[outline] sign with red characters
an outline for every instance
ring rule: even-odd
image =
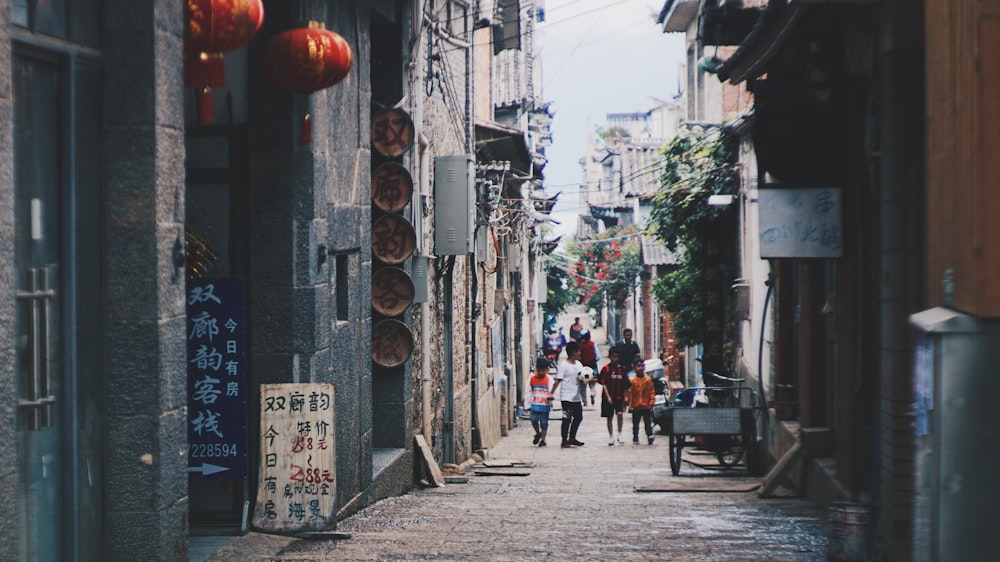
[[[288,384],[266,384],[261,386],[260,475],[254,519],[254,528],[267,531],[317,531],[334,529],[336,521],[336,477],[333,385],[328,383],[292,383]]]

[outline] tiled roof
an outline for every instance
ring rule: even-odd
[[[679,263],[679,257],[678,253],[670,252],[662,242],[651,236],[642,236],[641,241],[641,262],[646,265],[675,265]]]

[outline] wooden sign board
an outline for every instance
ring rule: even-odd
[[[373,173],[371,191],[373,204],[379,209],[385,212],[394,212],[403,209],[412,198],[413,184],[412,178],[406,168],[397,163],[388,162],[379,166]]]
[[[260,410],[261,430],[259,483],[253,525],[258,530],[276,532],[330,530],[336,527],[336,480],[334,414],[334,385],[328,383],[262,384]]]
[[[388,319],[377,322],[372,330],[372,359],[379,365],[386,367],[395,367],[405,362],[412,354],[414,342],[412,333],[404,323],[393,319]]]
[[[403,313],[409,305],[413,302],[415,289],[412,279],[405,271],[397,267],[387,266],[376,270],[372,275],[371,294],[372,307],[378,312],[386,316],[397,316]]]
[[[401,109],[395,108],[391,108],[380,111],[372,118],[371,129],[372,146],[378,153],[391,158],[399,157],[410,149],[413,143],[414,135],[414,125],[408,113]]]
[[[372,225],[372,252],[375,257],[387,264],[399,264],[406,260],[413,252],[416,246],[416,235],[413,226],[404,218],[396,214],[389,214],[381,217]]]

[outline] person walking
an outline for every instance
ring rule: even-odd
[[[625,328],[622,333],[623,338],[621,342],[617,345],[619,349],[620,355],[619,359],[621,364],[625,366],[627,371],[631,372],[635,359],[641,357],[641,352],[639,346],[633,339],[633,330],[629,328]]]
[[[529,380],[532,396],[530,411],[530,420],[535,433],[532,443],[542,448],[546,446],[546,439],[549,422],[549,416],[553,398],[549,392],[551,382],[548,373],[550,363],[545,357],[537,357],[534,374]]]
[[[573,446],[584,446],[583,442],[577,440],[577,432],[582,421],[583,411],[578,382],[582,367],[579,361],[580,349],[578,342],[568,342],[565,349],[567,356],[566,360],[559,364],[554,383],[549,395],[554,399],[558,390],[563,413],[563,418],[561,426],[562,448],[569,448]]]
[[[617,347],[612,347],[609,353],[609,363],[602,368],[597,380],[602,386],[602,396],[601,415],[607,419],[607,427],[609,435],[608,445],[623,444],[622,435],[623,419],[627,394],[630,384],[626,368],[619,361],[619,352]],[[617,417],[617,437],[613,431],[613,421]]]
[[[591,332],[585,329],[581,332],[579,341],[580,353],[579,361],[583,366],[591,368],[595,375],[599,373],[598,363],[600,356],[595,343],[591,340]],[[596,381],[585,383],[580,381],[580,393],[582,402],[586,404],[589,391],[591,405],[595,404],[596,394],[593,387]]]
[[[633,445],[639,445],[639,422],[643,420],[648,445],[654,445],[651,410],[655,401],[655,391],[652,379],[645,375],[645,362],[640,358],[635,358],[634,363],[635,374],[631,379],[627,394],[628,405],[632,415]]]
[[[560,327],[557,332],[553,331],[549,333],[545,340],[545,355],[554,364],[558,362],[561,353],[567,342],[563,333],[563,329]]]
[[[580,322],[580,318],[575,316],[573,324],[570,325],[569,330],[569,337],[571,341],[580,341],[580,333],[584,330],[584,326]]]

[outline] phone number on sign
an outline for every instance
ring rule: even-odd
[[[227,443],[215,443],[213,444],[190,444],[190,457],[195,458],[213,458],[233,456],[238,456],[238,449],[235,443],[225,444]]]

